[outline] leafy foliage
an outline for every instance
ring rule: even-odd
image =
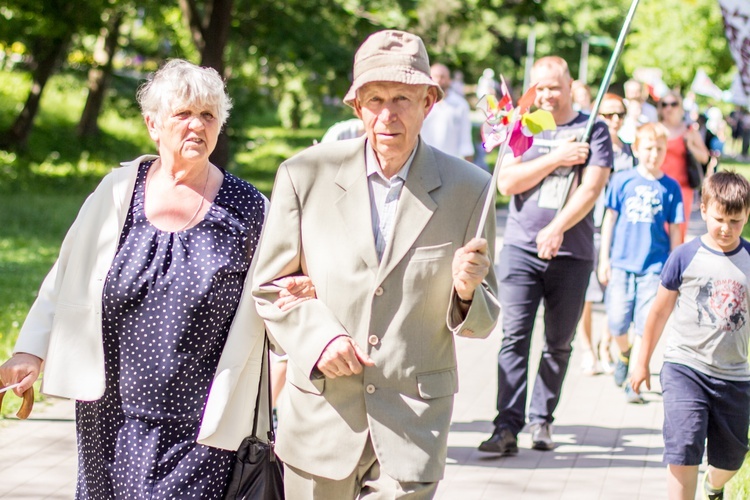
[[[702,68],[721,88],[729,88],[734,64],[728,49],[724,31],[722,17],[716,0],[661,0],[642,2],[634,20],[633,32],[629,38],[628,50],[623,54],[623,65],[629,74],[638,67],[652,67],[662,69],[664,81],[671,87],[688,88],[698,68]]]
[[[290,128],[322,127],[327,104],[339,102],[349,84],[354,50],[369,33],[384,28],[408,29],[423,36],[431,57],[463,72],[469,91],[485,67],[504,75],[517,92],[521,90],[529,35],[536,35],[536,57],[555,53],[568,60],[573,76],[578,75],[582,45],[587,36],[616,39],[631,0],[416,0],[291,0],[282,3],[269,0],[236,0],[222,4],[214,0],[185,0],[181,2],[89,0],[78,2],[11,0],[0,6],[0,50],[7,54],[18,51],[27,58],[16,69],[23,69],[36,39],[48,40],[54,31],[65,26],[74,31],[63,71],[85,72],[92,66],[92,53],[99,28],[114,11],[125,14],[115,66],[115,75],[102,116],[115,112],[135,117],[138,111],[133,98],[138,82],[167,58],[180,57],[200,63],[201,53],[180,6],[189,5],[204,19],[215,5],[232,6],[231,29],[224,54],[225,72],[236,107],[226,131],[237,153],[242,151],[241,123],[249,116],[269,116]],[[615,90],[639,66],[661,67],[668,85],[686,87],[700,66],[721,86],[727,88],[734,67],[723,34],[721,15],[716,0],[642,0],[623,57],[614,77]],[[589,83],[597,87],[610,56],[612,47],[591,44],[588,62]],[[7,128],[21,108],[9,109],[0,102],[0,124]]]

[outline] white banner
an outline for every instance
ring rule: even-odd
[[[745,96],[750,95],[750,1],[746,0],[719,0],[724,20],[725,30],[731,52],[738,67],[740,85]]]
[[[722,99],[723,92],[711,79],[704,70],[698,69],[690,88],[696,94],[713,98],[718,100]]]

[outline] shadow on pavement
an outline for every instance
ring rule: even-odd
[[[505,457],[476,451],[476,447],[458,446],[449,446],[448,458],[461,465],[518,469],[539,468],[557,469],[574,467],[579,468],[630,468],[637,467],[664,468],[661,459],[663,448],[659,439],[659,446],[648,446],[649,442],[657,441],[653,438],[661,434],[661,430],[631,427],[627,428],[615,428],[598,426],[566,425],[553,425],[553,433],[557,446],[552,452],[541,451],[530,449],[530,437],[526,431],[519,434],[519,455],[510,457]],[[493,426],[491,421],[475,421],[471,422],[457,422],[451,425],[451,432],[472,432],[483,434],[477,444],[490,436]]]

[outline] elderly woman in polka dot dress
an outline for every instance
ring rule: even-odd
[[[19,395],[36,381],[44,360],[43,393],[75,399],[79,457],[76,499],[221,498],[228,482],[236,449],[250,430],[262,360],[264,329],[249,295],[252,259],[261,231],[267,200],[256,188],[208,161],[232,106],[218,72],[173,59],[140,88],[138,98],[150,136],[155,141],[159,155],[139,157],[108,174],[83,206],[62,244],[59,259],[45,280],[21,330],[12,358],[0,367],[0,380],[6,384],[21,383],[14,391]]]

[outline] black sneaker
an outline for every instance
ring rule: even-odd
[[[546,451],[554,450],[555,444],[552,439],[550,427],[550,424],[546,422],[537,423],[531,424],[529,430],[531,431],[532,443],[532,448],[537,450]]]
[[[702,500],[723,500],[724,496],[724,492],[723,488],[720,490],[715,490],[711,488],[708,482],[708,475],[706,472],[704,475],[702,489],[702,497],[701,495]]]
[[[518,452],[517,437],[506,427],[500,427],[495,429],[495,430],[490,438],[479,445],[478,450],[482,452],[501,454],[501,456],[509,456],[516,455]]]

